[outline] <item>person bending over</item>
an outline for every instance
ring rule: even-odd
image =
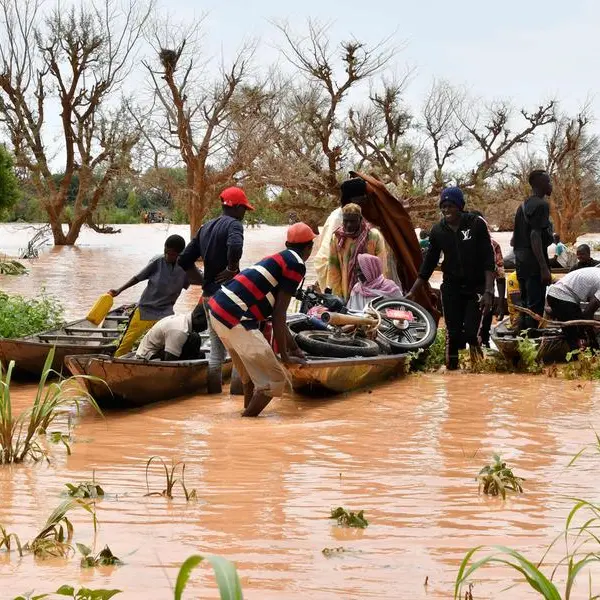
[[[286,314],[291,299],[295,294],[306,273],[305,262],[311,254],[315,235],[310,227],[304,223],[297,223],[288,228],[285,250],[265,258],[250,268],[245,269],[213,295],[209,302],[211,325],[228,351],[243,383],[244,393],[244,416],[257,417],[275,396],[282,396],[289,378],[271,346],[259,329],[262,322],[272,316],[273,335],[283,363],[304,362],[304,353],[298,348],[287,327]]]
[[[147,360],[161,360],[165,361],[186,360],[191,360],[200,358],[201,339],[199,333],[207,329],[207,321],[205,309],[201,301],[191,313],[173,315],[160,320],[148,331],[142,340],[136,352],[136,358]]]

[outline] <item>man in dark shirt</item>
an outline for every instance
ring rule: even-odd
[[[550,221],[550,209],[547,197],[552,193],[552,186],[549,175],[543,170],[533,170],[529,177],[529,183],[532,189],[532,195],[521,204],[517,210],[515,216],[513,235],[513,246],[515,254],[516,270],[519,283],[522,305],[539,315],[543,315],[545,302],[546,288],[551,282],[551,276],[547,252],[547,248],[552,241],[552,225]],[[519,321],[519,329],[535,328],[538,324],[534,319],[523,314]]]
[[[212,297],[220,288],[222,284],[232,279],[239,271],[239,263],[243,252],[244,232],[242,221],[247,210],[254,210],[242,188],[230,187],[221,192],[222,216],[204,223],[179,257],[179,265],[185,270],[192,269],[196,261],[202,257],[204,265],[204,278],[203,295],[206,299],[203,306],[208,307],[208,298]],[[225,359],[226,350],[218,335],[213,330],[207,313],[210,347],[207,389],[209,393],[222,393],[222,365]]]
[[[600,264],[600,262],[596,260],[591,257],[591,250],[588,244],[581,244],[576,248],[577,263],[571,268],[569,272],[571,272],[583,268],[594,267]]]
[[[480,331],[483,315],[492,309],[494,294],[495,260],[487,224],[476,215],[464,211],[465,202],[462,191],[457,186],[443,189],[439,204],[444,218],[432,228],[429,237],[430,245],[416,280],[407,297],[413,299],[430,278],[439,261],[442,251],[444,256],[442,265],[443,281],[441,288],[442,302],[446,327],[446,367],[450,370],[458,369],[459,349],[468,342],[472,358],[481,357],[481,344]]]

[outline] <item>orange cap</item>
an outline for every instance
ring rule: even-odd
[[[287,231],[287,242],[293,244],[298,244],[307,243],[313,240],[317,237],[311,228],[306,224],[302,222],[298,222],[290,226]]]
[[[242,189],[238,187],[233,186],[228,188],[227,188],[221,192],[220,197],[223,205],[228,206],[235,206],[239,205],[244,206],[251,211],[255,209],[250,203],[245,193]]]

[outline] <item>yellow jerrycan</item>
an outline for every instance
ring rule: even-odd
[[[101,295],[91,309],[86,318],[90,322],[97,326],[101,324],[104,319],[113,306],[114,299],[110,294],[106,293]]]

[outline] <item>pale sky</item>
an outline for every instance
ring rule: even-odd
[[[276,60],[275,46],[282,41],[269,19],[286,19],[299,32],[306,31],[306,19],[310,17],[332,23],[331,38],[337,41],[351,35],[368,42],[375,42],[393,33],[399,45],[405,43],[405,49],[397,55],[396,62],[399,72],[407,66],[415,68],[415,74],[406,94],[411,105],[418,105],[434,78],[444,78],[459,86],[465,86],[474,95],[491,100],[510,98],[516,105],[534,108],[543,100],[554,97],[560,100],[564,109],[573,113],[589,98],[596,117],[600,117],[600,99],[598,95],[598,57],[600,53],[600,2],[592,0],[506,0],[494,3],[471,0],[415,0],[402,2],[387,0],[305,0],[293,3],[285,0],[209,0],[205,2],[190,0],[158,0],[173,17],[186,19],[208,12],[205,28],[207,49],[214,55],[222,51],[227,56],[247,37],[260,37],[262,41],[257,57],[260,64]]]

